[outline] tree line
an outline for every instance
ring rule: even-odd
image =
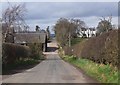
[[[81,28],[88,28],[86,25],[86,23],[80,19],[73,19],[62,18],[58,19],[58,20],[54,27],[54,30],[56,37],[57,40],[62,47],[65,46],[69,46],[70,48],[71,44],[71,40],[74,38],[76,38],[79,36],[76,36],[80,33],[82,33],[81,30]],[[101,18],[96,28],[96,36],[98,36],[105,32],[106,32],[110,31],[114,29],[114,27],[111,22],[112,20],[112,16],[111,16],[107,18],[103,17]]]

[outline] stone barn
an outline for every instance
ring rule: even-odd
[[[47,50],[47,34],[44,32],[20,32],[18,33],[14,33],[14,43],[23,45],[27,45],[29,43],[42,43],[42,48],[44,52]]]

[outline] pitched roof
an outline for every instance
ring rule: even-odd
[[[81,28],[82,31],[86,31],[88,29],[86,28]]]
[[[90,31],[95,31],[95,28],[89,28]]]
[[[33,32],[29,32],[27,33],[15,33],[14,35],[14,39],[15,41],[13,42],[18,43],[45,43],[46,35],[46,33]]]

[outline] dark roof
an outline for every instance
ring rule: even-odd
[[[42,29],[40,32],[41,33],[46,33],[46,31]]]
[[[88,29],[86,28],[81,28],[82,31],[86,31]]]
[[[15,33],[14,35],[14,39],[15,41],[13,42],[18,43],[45,43],[46,35],[46,33],[40,33],[34,32],[31,32],[27,33]]]
[[[90,28],[89,27],[90,31],[95,31],[95,28]]]

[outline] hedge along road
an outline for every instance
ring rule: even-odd
[[[96,81],[91,78],[87,76],[81,71],[77,69],[71,65],[63,61],[58,55],[57,48],[57,44],[55,40],[51,41],[53,42],[48,43],[48,51],[43,54],[46,54],[46,60],[43,61],[39,64],[33,68],[31,69],[29,69],[21,73],[18,73],[11,76],[5,79],[3,79],[3,83],[96,83]]]

